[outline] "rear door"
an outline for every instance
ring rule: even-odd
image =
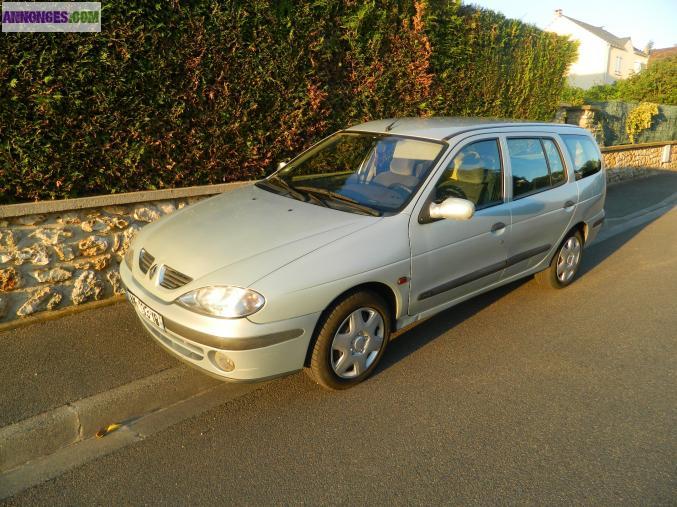
[[[589,221],[592,217],[599,216],[603,211],[606,188],[606,176],[602,168],[600,151],[592,137],[585,133],[580,134],[561,134],[562,139],[570,160],[570,165],[573,169],[578,190],[579,198],[576,215],[578,220]]]
[[[503,278],[507,278],[525,271],[543,261],[552,249],[558,245],[570,227],[578,200],[578,192],[573,176],[564,163],[564,147],[557,135],[539,135],[531,132],[522,134],[508,134],[504,139],[510,186],[510,208],[512,228],[508,243],[508,259]]]

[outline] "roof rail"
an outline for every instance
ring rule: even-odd
[[[443,138],[445,141],[459,135],[474,131],[498,128],[509,128],[532,127],[563,127],[582,128],[576,125],[552,123],[517,123],[513,124],[507,123],[505,124],[492,124],[473,127],[455,132]]]

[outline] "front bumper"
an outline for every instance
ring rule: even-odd
[[[265,324],[257,324],[245,319],[221,319],[200,315],[173,303],[168,304],[156,298],[137,282],[123,262],[120,267],[122,281],[126,288],[145,304],[163,317],[164,329],[152,323],[135,308],[142,323],[151,336],[166,350],[178,358],[212,375],[226,380],[241,381],[255,381],[276,377],[299,370],[303,367],[310,339],[320,314],[316,313]],[[230,360],[235,368],[227,372],[219,366],[224,361],[217,361],[217,354]]]

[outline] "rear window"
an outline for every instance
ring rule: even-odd
[[[561,135],[564,141],[568,152],[573,162],[576,179],[580,179],[595,174],[601,170],[601,162],[598,150],[595,144],[589,137],[580,135]]]

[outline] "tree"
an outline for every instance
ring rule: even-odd
[[[650,102],[673,105],[677,104],[677,57],[673,56],[653,62],[643,71],[623,81],[617,83],[621,100],[630,101]]]

